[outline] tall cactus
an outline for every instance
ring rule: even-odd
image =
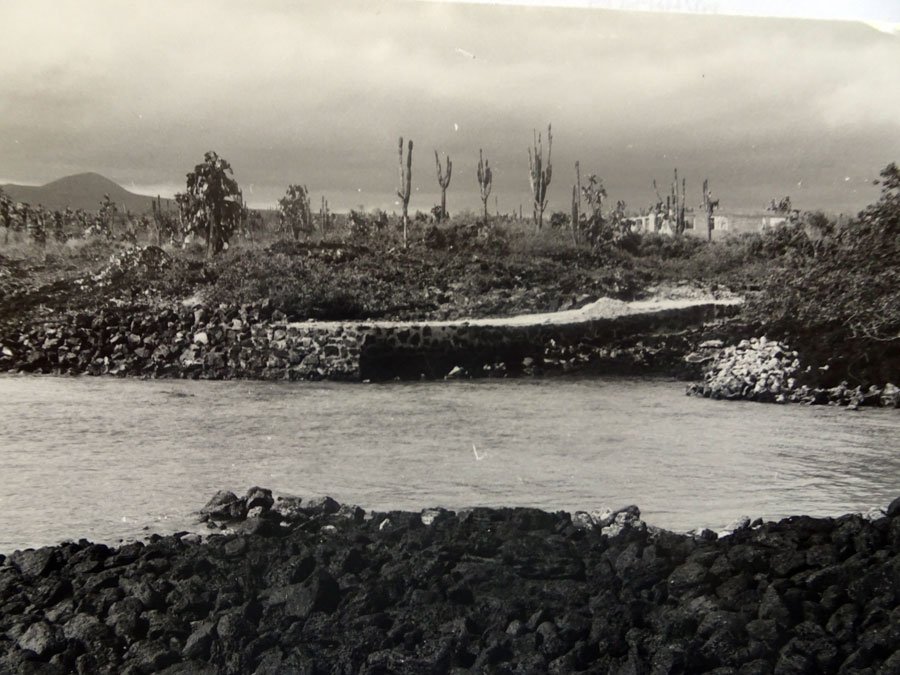
[[[161,203],[161,197],[158,195],[156,200],[151,200],[151,207],[153,222],[156,229],[156,237],[157,245],[162,247],[163,241],[164,217],[162,212]]]
[[[4,244],[7,244],[9,239],[9,233],[12,228],[12,224],[14,208],[14,204],[10,198],[0,188],[0,224],[4,229]]]
[[[479,160],[477,168],[477,178],[479,185],[481,198],[483,203],[484,215],[484,222],[488,223],[488,214],[487,201],[490,195],[492,187],[492,171],[487,160],[483,159],[483,150],[479,148]]]
[[[100,204],[98,216],[98,220],[102,233],[109,239],[112,235],[112,230],[117,214],[117,208],[115,204],[110,198],[108,194],[104,194],[104,197]]]
[[[719,205],[719,199],[712,199],[712,194],[708,186],[708,179],[704,179],[703,184],[703,206],[706,218],[708,241],[712,241],[712,237],[714,226],[714,211]]]
[[[580,219],[580,209],[579,205],[577,185],[573,185],[572,192],[571,217],[571,222],[573,245],[578,246],[578,230]]]
[[[674,180],[671,187],[671,201],[675,223],[675,234],[679,235],[683,234],[685,227],[685,213],[686,209],[685,205],[686,179],[682,178],[681,184],[679,186],[677,167],[674,170]]]
[[[324,239],[331,227],[332,216],[329,210],[329,205],[327,200],[323,194],[321,200],[321,204],[319,213],[320,225],[323,240]]]
[[[448,155],[446,159],[446,169],[445,174],[442,169],[437,150],[435,150],[435,155],[437,175],[438,182],[441,190],[440,220],[445,220],[449,217],[446,208],[446,192],[450,184],[452,169],[452,162]]]
[[[292,184],[287,187],[285,195],[278,203],[279,219],[283,230],[290,233],[295,240],[299,240],[301,233],[307,240],[313,229],[309,192],[306,185]]]
[[[576,178],[576,182],[573,186],[572,195],[571,218],[571,223],[573,243],[576,247],[578,244],[578,232],[580,223],[581,199],[581,189],[580,166],[580,161],[575,161]]]
[[[547,189],[551,181],[552,173],[551,157],[552,149],[552,142],[551,125],[548,124],[548,150],[545,168],[544,165],[541,135],[535,131],[534,146],[528,150],[529,160],[529,177],[533,199],[533,208],[534,220],[537,230],[541,230],[544,211],[547,203]]]
[[[66,238],[65,227],[63,212],[56,210],[53,213],[53,237],[58,242],[65,242]]]
[[[35,217],[28,223],[28,232],[34,242],[42,246],[46,244],[46,229],[45,210],[43,206],[39,204],[37,208],[33,211]]]
[[[413,141],[410,139],[408,143],[408,150],[405,167],[403,159],[403,137],[399,137],[399,164],[400,186],[397,192],[402,204],[402,212],[403,244],[404,248],[408,248],[408,225],[409,221],[408,212],[408,206],[411,194],[411,167],[412,159]]]

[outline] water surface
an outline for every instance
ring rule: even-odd
[[[369,384],[161,381],[127,379],[2,376],[0,384],[0,552],[83,537],[112,542],[131,537],[196,527],[192,514],[219,488],[242,492],[254,484],[301,496],[326,494],[370,509],[526,505],[548,509],[589,510],[637,502],[649,523],[680,530],[703,526],[720,529],[740,514],[771,519],[799,513],[834,515],[884,504],[900,494],[900,414],[892,410],[847,411],[837,408],[718,402],[685,396],[682,383],[650,379],[567,379]]]

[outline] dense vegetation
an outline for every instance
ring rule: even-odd
[[[291,318],[452,318],[560,310],[606,295],[628,300],[641,297],[655,284],[687,280],[698,285],[722,284],[741,291],[755,283],[760,267],[769,264],[767,249],[753,237],[708,245],[703,242],[652,235],[637,236],[601,250],[573,245],[567,233],[546,229],[536,234],[527,224],[509,220],[486,223],[472,216],[457,216],[443,223],[411,222],[408,247],[404,249],[398,223],[383,214],[354,214],[339,218],[331,235],[298,242],[276,228],[238,239],[221,255],[206,259],[201,243],[162,246],[165,255],[150,266],[142,263],[122,270],[120,259],[131,243],[99,237],[38,245],[15,238],[0,254],[5,256],[0,317],[21,316],[29,299],[47,310],[90,309],[112,301],[147,302],[181,301],[187,298],[214,304],[243,304],[266,299]]]
[[[805,231],[786,230],[780,233],[784,253],[747,310],[748,318],[787,339],[804,353],[808,361],[828,369],[818,376],[828,384],[846,380],[862,384],[896,381],[900,373],[900,171],[894,162],[881,172],[882,195],[878,201],[861,212],[855,221],[839,228],[819,214],[810,219],[812,237]]]
[[[647,295],[656,285],[683,283],[705,289],[723,288],[744,294],[750,300],[736,330],[785,340],[801,351],[819,382],[883,383],[900,377],[900,174],[893,163],[882,172],[882,197],[852,221],[839,226],[820,213],[804,213],[800,222],[759,233],[708,242],[693,237],[623,232],[594,242],[576,242],[564,228],[536,230],[520,219],[462,214],[445,220],[418,213],[409,219],[405,245],[401,220],[380,211],[328,216],[327,229],[306,209],[302,241],[284,217],[243,221],[220,255],[207,258],[201,239],[164,243],[153,256],[130,256],[125,253],[132,244],[158,243],[159,230],[137,228],[121,214],[103,213],[104,231],[77,237],[37,240],[12,227],[5,230],[0,257],[0,327],[69,310],[94,311],[110,303],[141,306],[181,302],[234,305],[263,302],[292,319],[451,318],[552,311],[578,306],[603,295],[629,300]]]

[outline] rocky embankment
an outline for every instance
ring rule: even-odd
[[[94,314],[73,313],[58,319],[23,327],[0,340],[0,371],[73,375],[82,374],[197,379],[339,380],[358,379],[359,341],[349,328],[341,331],[291,328],[285,325],[284,315],[266,302],[235,307],[179,306],[163,307],[108,307]]]
[[[19,673],[495,673],[900,673],[900,499],[873,519],[854,514],[836,518],[793,517],[776,523],[743,522],[726,538],[704,531],[691,536],[656,530],[642,522],[636,506],[605,514],[550,513],[528,508],[372,513],[329,500],[273,499],[270,491],[254,488],[243,498],[220,492],[203,512],[211,522],[228,521],[231,528],[206,537],[183,533],[113,548],[85,541],[13,553],[0,562],[0,672]]]
[[[900,388],[893,384],[851,387],[845,382],[836,387],[828,388],[812,386],[803,382],[815,378],[810,376],[811,366],[802,367],[799,353],[780,342],[762,337],[742,340],[739,344],[725,347],[719,339],[700,344],[699,349],[686,357],[687,362],[702,364],[704,370],[703,381],[689,385],[688,393],[716,399],[785,403],[790,402],[843,405],[853,409],[863,406],[879,406],[900,408]]]
[[[681,357],[702,329],[737,312],[736,301],[711,298],[626,302],[604,299],[573,311],[502,318],[425,322],[367,321],[287,322],[285,315],[267,302],[239,306],[108,306],[94,313],[77,312],[11,329],[0,337],[0,371],[205,379],[327,380],[378,380],[456,377],[499,377],[564,373],[680,373],[686,371]]]

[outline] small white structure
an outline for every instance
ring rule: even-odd
[[[713,217],[712,238],[718,239],[728,236],[761,231],[796,222],[792,214],[778,214],[768,211],[730,211],[715,213]],[[654,213],[630,218],[633,232],[642,233],[657,233],[668,236],[675,235],[675,216]],[[689,212],[685,216],[685,227],[684,234],[701,238],[708,238],[706,215],[701,213]]]
[[[631,217],[632,225],[632,231],[639,233],[658,233],[669,236],[674,235],[675,231],[674,224],[674,218],[666,214],[660,214],[653,212],[647,215]]]
[[[791,222],[790,215],[778,214],[768,211],[725,211],[714,213],[712,235],[714,239],[747,233],[757,233]],[[685,229],[684,233],[703,238],[708,237],[705,214],[695,214]]]

